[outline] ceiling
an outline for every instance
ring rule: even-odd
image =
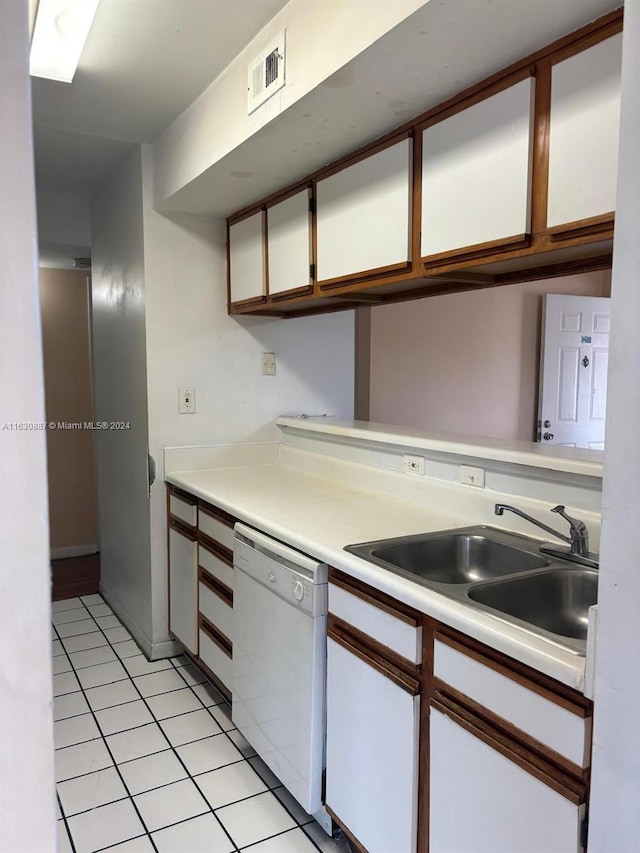
[[[160,210],[227,216],[282,188],[397,127],[457,93],[621,5],[619,0],[486,0],[431,0],[242,144],[160,205]]]
[[[101,0],[73,84],[68,84],[32,77],[32,94],[36,179],[38,187],[90,194],[107,176],[135,143],[152,142],[167,125],[186,108],[285,4],[285,0],[113,0]]]

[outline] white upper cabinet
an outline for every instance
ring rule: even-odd
[[[533,78],[528,78],[484,100],[425,129],[423,133],[421,256],[435,255],[499,240],[521,237],[530,231],[530,202],[534,83]]]
[[[319,181],[316,188],[317,220],[317,278],[321,282],[397,265],[399,269],[410,264],[410,203],[412,142],[408,137]]]
[[[311,282],[310,270],[311,260],[310,207],[310,189],[305,189],[267,209],[268,272],[269,294],[275,295],[292,290],[310,286]]]
[[[553,66],[550,123],[549,184],[547,224],[549,228],[612,212],[615,208],[620,102],[620,85],[622,34],[617,34]]]
[[[230,298],[232,303],[252,299],[257,299],[265,296],[265,280],[263,238],[263,213],[260,211],[230,226],[229,231]]]

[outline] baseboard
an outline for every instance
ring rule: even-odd
[[[170,640],[157,643],[152,643],[146,633],[136,622],[117,598],[113,596],[101,581],[99,587],[99,592],[107,603],[129,632],[145,656],[150,660],[157,660],[180,655],[182,650],[178,643]]]
[[[89,555],[99,552],[97,544],[86,544],[84,545],[65,546],[63,547],[50,549],[50,559],[53,560],[70,558]]]

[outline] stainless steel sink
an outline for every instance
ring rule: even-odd
[[[551,633],[586,642],[589,609],[597,600],[598,571],[579,568],[555,568],[547,571],[496,582],[476,585],[468,590],[469,599],[523,621],[537,626]]]
[[[552,562],[538,553],[525,550],[517,539],[515,544],[488,537],[487,531],[482,529],[478,532],[454,532],[427,538],[422,536],[405,538],[369,549],[369,555],[396,568],[418,579],[425,579],[434,583],[461,584],[493,578],[547,566]]]
[[[525,628],[576,654],[585,654],[589,607],[597,602],[597,572],[540,553],[540,541],[487,526],[475,526],[451,530],[376,541],[346,546],[345,550],[397,574],[414,581],[502,620]]]

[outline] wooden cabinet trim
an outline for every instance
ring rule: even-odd
[[[483,258],[488,255],[492,255],[501,250],[505,250],[528,247],[531,242],[531,234],[519,234],[495,240],[438,253],[425,256],[421,258],[426,270],[431,265],[436,265],[443,260],[454,259],[461,261]]]
[[[168,527],[193,542],[197,542],[197,534],[196,527],[192,528],[187,525],[180,519],[175,516],[170,514],[168,523]]]
[[[233,528],[238,519],[220,508],[216,507],[199,498],[198,502],[199,510],[219,521],[223,523],[227,526]]]
[[[329,567],[329,582],[374,606],[388,613],[398,619],[416,628],[420,626],[422,621],[421,614],[409,607],[363,582],[344,573],[332,567]]]
[[[508,69],[489,79],[480,83],[429,111],[416,126],[420,133],[426,129],[474,106],[489,98],[502,92],[534,75],[534,62],[525,60],[519,63],[520,67],[508,74]]]
[[[440,626],[436,632],[435,638],[465,655],[490,668],[581,718],[587,718],[592,716],[593,703],[580,693],[509,657],[445,626]]]
[[[232,658],[232,650],[233,646],[231,641],[204,616],[199,613],[199,627],[209,638],[213,642],[230,658]]]
[[[347,275],[327,279],[319,280],[318,285],[321,290],[329,289],[342,286],[364,278],[370,278],[378,280],[398,273],[410,271],[411,267],[411,260],[388,265],[383,267],[351,273]]]
[[[437,677],[432,679],[431,697],[445,696],[487,723],[490,728],[494,729],[527,748],[530,752],[535,753],[552,765],[556,766],[563,772],[582,782],[589,769],[584,769],[569,760],[563,755],[532,736],[512,723]]]
[[[386,660],[394,667],[404,672],[412,679],[420,679],[421,666],[415,664],[392,649],[330,612],[327,618],[327,629],[351,639],[361,647],[370,651],[372,656]]]
[[[355,638],[352,633],[344,633],[335,625],[327,632],[327,636],[402,689],[414,697],[421,693],[421,686],[419,681],[391,663],[368,646],[362,645]]]
[[[615,212],[612,211],[607,213],[594,216],[572,222],[551,227],[546,230],[552,240],[558,240],[581,236],[597,236],[605,239],[613,234],[615,216]]]
[[[198,537],[199,545],[209,552],[215,557],[233,568],[233,555],[232,551],[203,532],[199,530]]]
[[[383,136],[260,201],[240,210],[226,221],[228,227],[262,210],[266,216],[266,208],[310,186],[313,193],[318,182],[408,137],[413,137],[413,193],[410,203],[410,261],[407,265],[379,268],[319,282],[311,275],[309,285],[270,296],[263,296],[231,303],[229,263],[228,268],[228,309],[231,314],[253,313],[274,316],[300,316],[348,309],[350,305],[347,294],[358,289],[364,279],[372,289],[406,274],[409,283],[426,275],[455,273],[480,262],[493,263],[539,254],[542,262],[547,251],[594,243],[612,237],[612,222],[597,228],[591,224],[561,228],[561,232],[546,232],[548,180],[550,85],[552,66],[621,32],[624,10],[620,7],[488,77]],[[495,246],[487,244],[428,258],[428,268],[418,261],[416,229],[421,225],[416,206],[421,197],[415,192],[419,175],[417,155],[423,129],[475,104],[528,77],[535,76],[535,96],[531,199],[531,238]],[[382,295],[376,301],[390,303],[468,289],[474,286],[471,282],[453,282],[449,285],[426,286]],[[497,276],[483,286],[499,285],[531,280],[532,276],[525,269]],[[312,268],[317,268],[317,240],[314,215],[312,216],[311,253]],[[568,273],[589,271],[591,258],[570,262]],[[541,263],[536,276],[547,277],[566,274]],[[311,294],[319,298],[316,306],[306,305]],[[337,304],[331,298],[337,290],[344,301]],[[369,301],[363,294],[360,301]]]
[[[437,691],[431,698],[431,706],[447,716],[459,725],[510,760],[576,805],[581,805],[587,800],[587,788],[583,781],[577,780],[520,742],[515,740],[503,731],[496,729],[468,708],[460,704],[447,694]]]
[[[350,844],[357,853],[370,853],[358,840],[327,803],[325,806],[326,810],[329,815],[340,827],[349,841]]]
[[[193,495],[172,484],[167,484],[169,493],[175,497],[191,505],[192,506],[196,506],[198,503],[198,499]]]
[[[204,567],[199,566],[199,574],[198,572],[199,581],[205,585],[211,592],[219,597],[228,606],[233,607],[233,591],[222,582],[209,573]]]
[[[232,694],[229,689],[220,679],[207,665],[200,657],[195,662],[196,664],[202,671],[218,692],[222,694],[230,705],[232,701]]]

